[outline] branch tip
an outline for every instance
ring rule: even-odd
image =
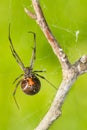
[[[36,19],[37,17],[35,16],[37,15],[33,13],[26,8],[24,8],[25,13],[33,19],[37,20]]]

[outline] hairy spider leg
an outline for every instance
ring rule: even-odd
[[[18,83],[17,83],[13,93],[13,97],[18,109],[19,109],[19,106],[15,97],[16,92],[19,84],[20,84],[21,80],[19,80]]]
[[[32,55],[30,63],[30,68],[33,69],[34,62],[36,58],[36,34],[33,32],[29,31],[28,33],[32,33],[34,37],[34,47],[33,48]]]
[[[19,75],[13,82],[13,84],[20,78],[25,75],[23,74]]]
[[[51,86],[57,90],[58,89],[54,86],[56,85],[54,85],[48,80],[43,76],[40,75],[36,73],[34,73],[34,74],[48,82]]]
[[[19,56],[15,50],[11,39],[10,32],[10,23],[9,25],[9,36],[8,36],[10,43],[10,47],[12,54],[21,68],[24,72],[25,67],[22,61]]]

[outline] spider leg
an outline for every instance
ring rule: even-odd
[[[13,82],[13,84],[21,77],[25,74],[22,74],[18,76]]]
[[[43,76],[40,75],[36,73],[34,74],[48,82],[49,84],[57,90],[57,88],[48,80]]]
[[[36,58],[36,34],[33,32],[29,31],[28,33],[32,33],[34,37],[34,45],[32,53],[32,55],[30,63],[30,67],[32,70],[34,63],[34,62]]]
[[[13,97],[17,107],[19,110],[19,106],[15,97],[16,91],[18,87],[19,83],[20,85],[21,80],[19,80],[18,83],[17,83],[13,93]]]
[[[12,54],[21,68],[23,71],[25,69],[24,65],[22,61],[17,53],[14,48],[10,34],[10,23],[9,26],[9,33],[8,38],[10,43],[10,47]]]
[[[37,70],[32,72],[36,73],[41,72],[46,72],[46,70]]]

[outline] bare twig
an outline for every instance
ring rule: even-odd
[[[39,4],[38,0],[32,0],[32,2],[34,9],[36,13],[37,14],[34,14],[31,12],[26,8],[25,7],[25,11],[28,15],[29,16],[32,18],[35,17],[37,24],[39,25],[47,39],[52,47],[52,48],[54,52],[57,56],[58,57],[63,68],[63,69],[67,69],[70,68],[70,64],[66,55],[63,51],[62,49],[56,40],[51,31],[49,28],[49,27],[46,21],[41,8]]]
[[[68,59],[68,58],[53,35],[48,25],[44,16],[38,0],[32,0],[32,4],[34,8],[35,12],[35,14],[31,12],[26,8],[24,9],[28,16],[29,16],[35,20],[36,20],[37,23],[40,27],[46,37],[52,48],[54,52],[58,58],[62,67],[63,76],[63,80],[60,85],[56,95],[53,101],[49,110],[39,124],[35,130],[47,130],[50,126],[61,114],[61,108],[65,98],[68,92],[73,84],[76,80],[78,76],[87,72],[87,55],[84,55],[72,65],[71,64]]]

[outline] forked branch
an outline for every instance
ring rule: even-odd
[[[51,105],[50,109],[48,111],[35,130],[48,130],[48,129],[53,122],[61,115],[61,108],[63,104],[64,100],[66,96],[73,84],[76,80],[78,76],[87,72],[87,55],[84,55],[72,65],[69,61],[67,56],[64,52],[62,48],[60,46],[56,39],[52,33],[48,25],[44,16],[38,0],[32,0],[32,3],[35,13],[33,13],[26,8],[24,8],[25,11],[27,15],[35,20],[40,27],[46,37],[54,52],[58,58],[60,62],[62,69],[63,75],[63,79],[61,83],[54,99],[52,104]]]

